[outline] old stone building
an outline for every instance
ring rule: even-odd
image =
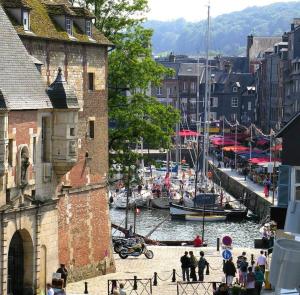
[[[108,151],[107,144],[108,130],[106,81],[107,77],[107,52],[110,42],[91,25],[93,16],[86,9],[71,7],[68,1],[0,0],[6,14],[0,9],[0,39],[8,42],[0,42],[0,158],[1,264],[1,293],[23,294],[20,290],[27,290],[28,294],[33,294],[45,288],[45,283],[50,280],[59,263],[65,263],[69,271],[69,281],[77,280],[102,274],[114,270],[114,266],[110,244],[111,233],[109,219],[107,191]]]

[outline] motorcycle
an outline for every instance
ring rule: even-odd
[[[113,238],[113,246],[114,250],[117,254],[124,248],[128,248],[132,247],[139,242],[137,240],[136,238]]]
[[[119,253],[120,258],[125,259],[129,256],[137,257],[143,254],[145,255],[147,259],[152,259],[154,256],[154,254],[152,250],[147,249],[147,247],[145,243],[144,243],[139,244],[141,245],[137,244],[131,247],[127,248],[124,247]]]

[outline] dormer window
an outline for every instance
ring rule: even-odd
[[[233,87],[233,92],[238,92],[238,88],[237,87]]]
[[[92,27],[91,20],[86,20],[86,34],[90,37],[92,37]]]
[[[72,36],[73,34],[73,22],[71,18],[67,17],[66,18],[66,30],[68,34],[68,35]]]
[[[30,30],[29,17],[29,11],[25,10],[23,12],[22,23],[23,21],[23,26],[25,31],[29,31]]]

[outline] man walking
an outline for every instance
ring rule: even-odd
[[[198,264],[197,258],[194,256],[193,251],[189,251],[190,259],[190,277],[192,280],[193,281],[197,281],[196,270],[196,268]]]
[[[246,256],[246,252],[242,252],[242,255],[238,256],[237,261],[237,267],[239,279],[239,283],[242,283],[242,275],[240,266],[242,261],[244,261],[244,260]]]
[[[223,269],[224,275],[225,273],[226,280],[226,284],[229,286],[231,286],[233,282],[233,280],[236,274],[236,268],[232,260],[232,258],[229,259],[229,260],[225,262]]]
[[[189,273],[189,269],[191,264],[190,259],[188,256],[188,252],[186,251],[185,250],[184,256],[181,257],[180,262],[181,260],[181,265],[182,271],[183,281],[190,281]]]
[[[198,271],[199,281],[202,282],[203,282],[204,278],[204,270],[208,263],[204,257],[204,252],[202,251],[200,251],[200,258],[198,264]]]
[[[264,256],[264,251],[261,250],[260,252],[260,256],[258,256],[256,265],[260,267],[260,269],[263,273],[264,275],[265,271],[265,270],[267,266],[267,259],[265,255]]]

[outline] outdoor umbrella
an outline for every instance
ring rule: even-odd
[[[243,152],[248,151],[249,151],[250,148],[248,147],[242,146],[236,145],[238,146],[227,146],[222,149],[225,151],[240,152],[245,151]]]
[[[199,133],[191,130],[182,130],[177,134],[180,134],[178,135],[182,137],[195,136],[199,136]]]

